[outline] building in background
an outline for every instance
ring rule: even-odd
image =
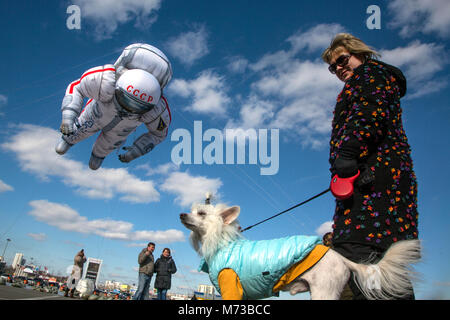
[[[104,284],[104,289],[109,291],[118,290],[120,287],[121,283],[116,281],[106,280]]]
[[[215,293],[215,287],[212,285],[199,284],[201,285],[198,285],[198,290],[194,292],[195,297],[200,300],[221,300],[221,296],[216,294]]]
[[[119,286],[119,290],[122,292],[130,293],[131,287],[130,285],[126,284],[122,284]]]
[[[15,269],[16,269],[17,266],[21,266],[25,264],[25,260],[22,253],[16,253],[12,264],[12,268]]]
[[[198,287],[198,292],[201,292],[205,294],[212,295],[215,293],[215,287],[212,285],[199,284]]]

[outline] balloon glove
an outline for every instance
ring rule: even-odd
[[[64,135],[68,135],[73,134],[75,130],[74,129],[75,124],[73,118],[63,118],[60,128],[60,132]]]
[[[119,160],[122,162],[127,163],[141,156],[141,154],[137,149],[136,147],[132,146],[130,147],[123,147],[123,150],[126,150],[127,152],[119,155]]]

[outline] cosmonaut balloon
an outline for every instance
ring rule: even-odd
[[[172,77],[172,69],[169,60],[160,50],[150,45],[137,43],[126,47],[114,65],[105,65],[89,69],[77,80],[69,84],[62,102],[62,122],[60,128],[62,136],[55,149],[58,154],[63,155],[75,144],[87,138],[97,132],[101,131],[93,146],[89,163],[89,167],[94,170],[98,169],[107,155],[124,144],[128,135],[136,129],[142,123],[146,125],[148,132],[143,134],[135,140],[131,146],[123,148],[128,152],[119,155],[119,160],[126,163],[131,161],[149,152],[166,138],[171,120],[171,113],[166,99],[163,95],[163,90]],[[84,104],[84,98],[90,99]]]

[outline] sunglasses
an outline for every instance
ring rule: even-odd
[[[339,56],[333,64],[329,65],[328,70],[333,74],[335,74],[337,69],[337,66],[343,67],[344,66],[347,64],[351,56],[351,54],[347,54]]]

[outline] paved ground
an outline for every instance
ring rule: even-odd
[[[67,298],[62,295],[58,295],[47,293],[25,288],[19,288],[6,285],[0,285],[0,300],[74,300],[76,299]]]

